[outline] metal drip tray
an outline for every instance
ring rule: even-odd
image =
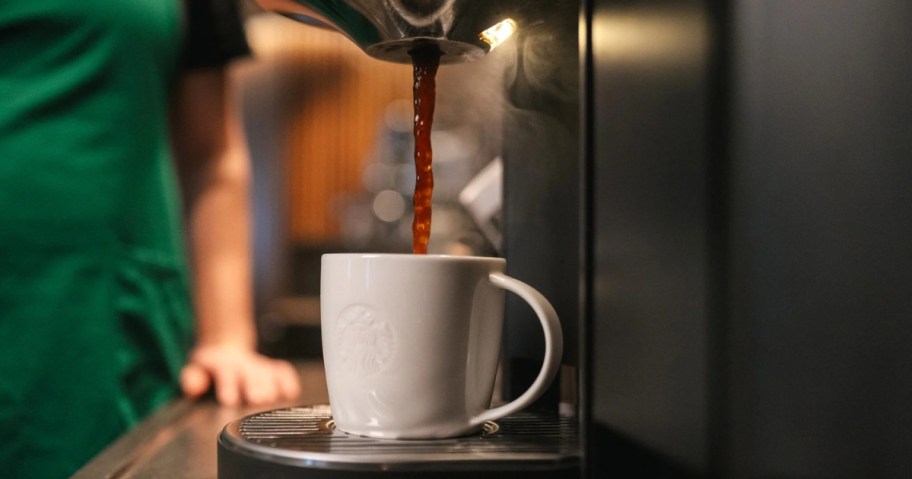
[[[470,436],[447,439],[419,440],[399,440],[377,439],[350,435],[334,429],[329,406],[305,406],[268,411],[248,416],[228,424],[218,438],[218,478],[223,479],[247,478],[350,477],[419,477],[432,472],[437,477],[474,475],[489,473],[502,479],[507,472],[521,473],[521,477],[571,477],[579,472],[580,454],[577,419],[573,418],[547,417],[523,413],[487,423],[481,432]]]

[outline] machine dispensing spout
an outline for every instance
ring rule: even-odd
[[[339,31],[372,57],[382,60],[400,63],[413,63],[409,51],[417,47],[436,47],[441,54],[440,63],[457,63],[471,61],[482,57],[510,36],[517,27],[517,23],[504,13],[501,2],[486,0],[256,0],[261,7],[304,23],[328,27]]]

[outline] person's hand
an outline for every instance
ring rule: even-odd
[[[285,361],[269,358],[249,349],[236,346],[205,345],[196,347],[191,353],[188,363],[181,372],[180,382],[184,394],[189,397],[198,397],[214,387],[215,395],[219,403],[226,406],[235,406],[243,404],[259,405],[297,398],[300,392],[299,376],[291,364]]]

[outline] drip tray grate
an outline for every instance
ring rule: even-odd
[[[580,454],[577,418],[544,417],[530,413],[521,413],[488,423],[477,434],[455,438],[424,440],[400,440],[378,439],[350,435],[335,429],[329,406],[304,406],[268,411],[248,416],[226,425],[219,438],[219,478],[236,477],[222,471],[223,466],[237,469],[237,463],[256,463],[298,468],[302,471],[326,469],[330,470],[373,471],[391,473],[402,471],[467,471],[530,469],[564,471],[579,468]],[[275,477],[296,477],[291,474]],[[303,474],[299,477],[316,477]]]

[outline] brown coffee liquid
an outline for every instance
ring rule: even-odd
[[[414,157],[416,169],[416,181],[413,200],[414,214],[412,229],[413,233],[413,254],[427,254],[431,224],[431,209],[433,185],[431,134],[435,104],[435,78],[441,54],[436,45],[417,46],[409,52],[413,60],[414,82],[413,88],[414,106]]]

